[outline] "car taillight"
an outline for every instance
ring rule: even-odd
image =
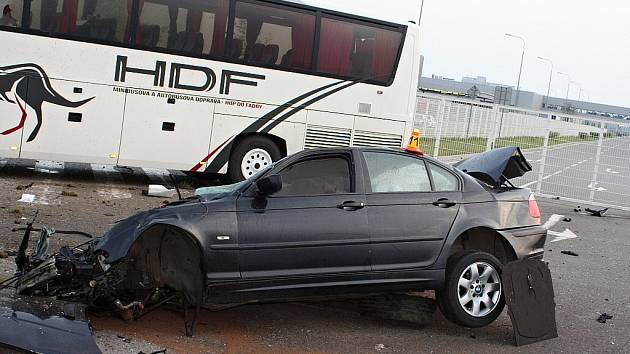
[[[540,221],[541,215],[539,207],[534,195],[532,193],[529,198],[528,205],[530,216],[536,219],[539,219],[539,223]]]

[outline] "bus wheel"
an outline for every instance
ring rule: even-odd
[[[250,136],[238,141],[232,151],[228,167],[228,176],[232,182],[238,182],[251,177],[281,158],[282,154],[278,146],[271,140],[262,136]]]

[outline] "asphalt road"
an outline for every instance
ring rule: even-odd
[[[630,252],[630,213],[612,211],[610,217],[598,218],[573,212],[575,204],[559,200],[541,200],[541,208],[546,219],[552,214],[562,214],[573,219],[570,223],[560,222],[552,230],[563,231],[568,227],[578,238],[548,244],[546,257],[553,275],[557,306],[556,312],[560,338],[519,348],[513,346],[511,323],[506,313],[488,327],[474,331],[456,326],[446,321],[438,311],[433,322],[426,326],[375,319],[324,304],[302,303],[246,306],[214,313],[204,311],[197,335],[192,338],[184,338],[181,314],[166,309],[157,311],[135,323],[128,324],[116,318],[92,316],[98,342],[106,353],[134,353],[164,348],[180,353],[365,353],[369,352],[398,353],[436,352],[443,353],[499,352],[514,353],[567,352],[625,353],[630,351],[630,263],[627,256]],[[60,229],[78,229],[98,235],[108,229],[115,221],[139,210],[159,206],[164,200],[141,197],[140,190],[150,181],[157,182],[164,181],[165,175],[125,171],[89,172],[68,165],[63,169],[26,162],[10,161],[0,166],[0,183],[3,187],[0,196],[0,251],[15,250],[19,236],[9,231],[20,216],[28,216],[36,209],[40,209],[41,223]],[[26,204],[16,202],[22,194],[30,192],[44,196],[45,204]],[[68,237],[53,240],[53,248],[63,244],[76,244],[84,240]],[[2,260],[0,274],[12,274],[12,263]],[[604,325],[595,320],[603,311],[614,316]],[[577,257],[560,254],[564,249],[578,253]],[[62,195],[64,190],[74,192],[76,196]]]

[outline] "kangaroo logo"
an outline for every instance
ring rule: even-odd
[[[0,67],[0,101],[16,104],[19,108],[21,112],[21,117],[17,126],[0,133],[2,135],[9,135],[23,128],[27,117],[26,106],[34,110],[37,117],[37,122],[36,126],[28,138],[27,142],[31,142],[37,137],[42,125],[42,104],[46,102],[70,108],[77,108],[92,100],[94,97],[77,102],[73,102],[65,98],[54,90],[46,73],[41,67],[35,64],[30,63]],[[9,97],[10,93],[14,97]]]

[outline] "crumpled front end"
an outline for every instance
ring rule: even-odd
[[[48,240],[55,232],[42,233],[33,253],[26,255],[30,233],[37,230],[29,223],[17,259],[19,274],[14,278],[18,294],[32,295],[55,296],[60,299],[76,301],[97,307],[117,311],[125,320],[132,320],[155,307],[176,299],[183,299],[185,303],[200,305],[204,298],[202,255],[195,239],[186,231],[206,217],[206,208],[202,203],[184,201],[174,205],[136,214],[117,223],[101,237],[89,241],[79,247],[64,247],[51,256],[47,256]],[[192,328],[186,333],[192,333]]]

